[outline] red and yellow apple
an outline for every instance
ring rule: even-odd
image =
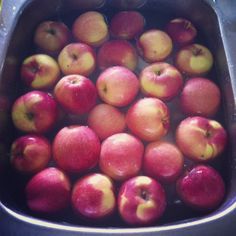
[[[103,15],[101,13],[94,11],[89,11],[80,15],[74,22],[72,28],[72,32],[76,40],[87,44],[91,46],[99,46],[107,40],[108,40],[109,36],[108,27]]]
[[[94,70],[96,66],[96,63],[95,54],[92,48],[89,46],[83,43],[71,43],[64,47],[61,51],[58,57],[58,61],[60,68],[64,75],[75,74],[79,74],[85,76],[87,76],[91,74]]]
[[[33,133],[43,133],[47,132],[54,126],[56,122],[58,117],[58,113],[57,104],[53,97],[48,93],[43,92],[35,90],[22,95],[16,99],[13,105],[11,115],[12,113],[12,119],[15,127],[24,132]]]
[[[162,186],[155,180],[149,177],[145,176],[137,176],[130,179],[123,183],[119,191],[118,198],[118,207],[119,213],[121,217],[127,224],[140,226],[145,225],[149,225],[155,222],[163,215],[166,208],[166,199],[165,192]]]
[[[93,173],[79,179],[75,184],[72,191],[72,206],[75,212],[75,213],[88,219],[97,220],[101,220],[108,217],[114,212],[116,205],[116,198],[114,192],[114,187],[112,182],[110,178],[102,174],[98,173]]]
[[[161,61],[165,60],[171,53],[173,48],[172,41],[168,34],[163,31],[155,29],[151,30],[149,30],[145,32],[141,35],[137,41],[137,48],[139,52],[139,53],[144,59],[146,61],[150,63]]]
[[[168,133],[170,120],[169,114],[169,110],[165,103],[160,100],[156,98],[144,98],[135,102],[129,109],[127,113],[126,118],[127,125],[131,132],[136,135],[143,140],[148,141],[156,141],[160,139]]]
[[[35,173],[45,168],[47,165],[51,157],[51,146],[49,140],[42,136],[37,135],[33,135],[27,134],[29,135],[25,135],[18,138],[12,143],[11,148],[11,163],[14,168],[18,171],[22,173],[31,173],[29,174]]]
[[[35,31],[34,36],[34,42],[39,48],[41,50],[46,53],[54,55],[58,53],[65,46],[69,43],[71,36],[70,30],[68,28],[63,22],[55,21],[43,21],[43,22],[39,24]]]
[[[175,64],[178,69],[182,72],[188,75],[193,76],[198,76],[203,75],[209,72],[211,69],[213,65],[213,58],[212,54],[208,48],[202,45],[198,44],[192,44],[184,47],[179,50],[176,55],[175,60]]]
[[[60,75],[60,69],[56,61],[51,57],[45,54],[36,54],[26,58],[23,62],[21,66],[21,77],[24,83],[28,86],[33,89],[47,89],[52,88],[59,79]]]
[[[141,90],[145,95],[159,98],[160,99],[166,101],[168,101],[172,99],[179,94],[183,84],[183,79],[181,73],[173,66],[167,63],[163,62],[157,62],[145,67],[141,72],[139,76]]]
[[[227,135],[226,131],[223,127],[218,121],[198,116],[192,116],[194,117],[189,117],[181,121],[176,130],[176,142],[178,146],[184,155],[189,158],[195,161],[199,162],[203,162],[211,160],[215,158],[221,154],[225,147],[227,142]]]

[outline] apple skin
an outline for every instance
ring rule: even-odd
[[[223,180],[219,173],[213,167],[206,165],[195,165],[192,169],[188,171],[181,177],[179,179],[176,184],[176,189],[179,196],[186,205],[196,210],[207,211],[215,209],[222,201],[224,197],[225,193],[225,185]]]
[[[73,188],[72,193],[72,206],[76,214],[92,220],[102,220],[107,217],[111,215],[114,211],[116,206],[116,198],[114,192],[114,186],[110,178],[102,174],[98,173],[94,173],[83,177],[76,182]]]
[[[156,141],[166,135],[169,129],[170,118],[169,115],[169,110],[165,103],[160,100],[156,98],[144,98],[139,100],[130,107],[126,115],[126,122],[128,127],[132,133],[136,135],[143,140],[148,141]]]
[[[184,159],[183,155],[179,149],[178,148],[178,147],[171,143],[164,141],[159,141],[150,143],[146,146],[143,160],[143,166],[144,172],[146,175],[151,177],[163,183],[168,184],[175,182],[181,173],[183,169],[184,165]]]
[[[209,161],[215,158],[220,155],[223,151],[226,145],[227,141],[227,134],[225,130],[219,122],[214,120],[198,116],[192,116],[194,117],[189,117],[181,121],[176,130],[176,142],[178,146],[184,155],[189,158],[195,161],[200,162],[204,162]]]
[[[213,58],[212,54],[209,49],[202,45],[198,44],[192,44],[184,47],[179,50],[176,55],[175,60],[175,64],[178,69],[182,72],[190,76],[200,76],[205,74],[209,72],[211,69],[213,65]]]
[[[82,76],[87,76],[91,74],[94,70],[96,65],[96,61],[95,54],[94,50],[89,46],[83,43],[73,43],[66,45],[61,51],[58,57],[58,61],[60,68],[62,71],[64,75],[77,74],[84,75]]]
[[[171,53],[173,47],[171,38],[164,31],[153,29],[154,30],[149,30],[145,32],[141,35],[137,41],[137,48],[139,53],[143,58],[143,59],[149,63],[151,63],[165,60]]]
[[[53,97],[48,93],[40,91],[34,90],[27,93],[17,98],[13,105],[11,115],[12,113],[12,119],[15,127],[24,132],[33,133],[44,133],[49,131],[55,124],[57,120],[58,116],[58,111],[57,104]]]
[[[195,27],[192,22],[184,18],[177,18],[173,19],[169,22],[168,23],[166,27],[166,31],[171,38],[172,38],[173,42],[179,46],[183,46],[189,44],[193,42],[197,35],[197,30]]]
[[[69,43],[71,36],[70,30],[68,28],[64,23],[55,21],[44,21],[38,25],[34,34],[34,42],[40,49],[46,53],[51,55],[55,55],[59,53],[61,49]]]
[[[88,44],[88,45],[97,47],[99,46],[109,39],[109,36],[108,27],[105,21],[104,17],[101,13],[94,11],[88,11],[88,12],[81,14],[74,22],[72,28],[72,32],[76,40]]]
[[[196,115],[207,117],[213,117],[217,112],[219,110],[221,98],[221,93],[219,87],[212,81],[208,79],[200,77],[195,77],[197,78],[192,78],[187,81],[184,86],[180,96],[180,102],[182,111],[187,115],[192,116],[198,116]]]
[[[98,52],[97,59],[98,65],[101,71],[109,67],[114,66],[123,66],[133,71],[136,69],[138,61],[138,57],[135,49],[132,45],[132,44],[127,41],[123,40],[111,40],[109,41],[104,43],[101,47]]]
[[[53,157],[58,167],[70,173],[83,173],[91,169],[97,165],[99,158],[101,145],[99,139],[93,130],[86,126],[73,125],[66,127],[62,128],[56,135],[53,141],[52,150]]]
[[[166,101],[168,101],[172,99],[179,94],[181,89],[183,85],[183,79],[181,73],[173,66],[167,63],[162,62],[158,62],[150,65],[144,68],[141,72],[139,77],[141,90],[145,95],[159,98],[160,99]]]
[[[129,105],[134,99],[138,93],[139,91],[139,82],[135,74],[127,68],[119,66],[115,66],[107,69],[100,74],[97,80],[96,85],[97,90],[100,98],[106,103],[115,106],[119,107],[123,107]]]
[[[138,174],[141,168],[144,149],[142,142],[131,134],[123,133],[119,133],[111,136],[106,139],[102,142],[100,155],[99,164],[101,171],[115,180],[122,181],[134,176]]]
[[[85,77],[81,75],[67,75],[62,78],[56,85],[54,89],[54,94],[55,98],[60,105],[68,112],[74,114],[83,114],[88,112],[94,106],[95,106],[97,98],[97,93],[96,88],[92,81]]]
[[[135,11],[121,11],[114,15],[111,20],[110,25],[110,30],[111,34],[113,37],[122,39],[131,40],[138,36],[143,30],[143,29],[145,25],[145,20],[144,18],[139,12]]]
[[[18,171],[22,173],[30,174],[35,173],[45,168],[47,165],[51,157],[51,146],[49,140],[42,136],[38,135],[28,134],[30,135],[25,135],[18,138],[12,143],[11,148],[11,163],[14,168]]]
[[[165,192],[162,186],[155,180],[149,177],[145,176],[136,176],[123,183],[119,191],[118,198],[118,203],[117,201],[119,213],[121,217],[127,224],[141,226],[145,225],[149,225],[157,221],[163,214],[165,210],[166,206],[166,199]]]
[[[60,69],[56,61],[51,57],[45,54],[36,54],[26,58],[23,62],[21,68],[21,78],[26,85],[33,89],[48,89],[52,88],[59,79],[60,75]]]
[[[120,111],[116,108],[110,105],[103,103],[99,104],[92,109],[89,113],[88,118],[88,126],[95,131],[95,132],[101,140],[103,140],[110,136],[114,134],[123,132],[126,128],[125,115]]]
[[[55,214],[63,210],[69,206],[71,194],[71,186],[70,181],[66,175],[60,170],[54,167],[50,167],[43,170],[32,177],[27,184],[25,190],[27,204],[29,208],[33,211],[39,213],[48,214]]]

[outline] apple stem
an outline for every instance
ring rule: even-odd
[[[198,48],[194,48],[193,50],[193,54],[196,56],[200,55],[202,53],[202,49]]]
[[[30,113],[26,113],[26,115],[29,120],[33,120],[34,116],[34,114],[29,112]]]
[[[149,199],[149,196],[147,191],[143,189],[140,191],[140,194],[141,198],[145,200],[145,201]]]
[[[53,29],[48,29],[47,32],[52,35],[55,35],[56,33],[57,32]]]
[[[185,29],[189,29],[191,27],[191,23],[189,21],[185,21],[184,27]]]

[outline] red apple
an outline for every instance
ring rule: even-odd
[[[205,78],[198,77],[196,78],[192,78],[190,79],[186,82],[181,94],[180,99],[181,107],[183,112],[187,115],[194,116],[198,115],[208,117],[213,117],[219,109],[221,97],[220,89],[218,87],[214,82],[209,80]]]
[[[112,36],[116,38],[124,39],[129,40],[133,39],[140,34],[143,30],[145,24],[145,20],[144,18],[139,12],[135,11],[123,11],[116,13],[112,18],[110,24],[110,31]]]
[[[101,13],[94,11],[89,11],[80,15],[74,22],[72,27],[72,31],[75,38],[79,41],[87,44],[93,46],[99,46],[107,40],[108,40],[109,36],[108,27],[105,20],[103,15]]]
[[[107,69],[99,75],[99,76],[96,83],[97,90],[100,97],[103,101],[111,105],[121,107],[129,105],[134,99],[137,94],[138,94],[139,88],[139,82],[135,74],[127,68],[118,66],[114,66]]]
[[[24,173],[35,173],[45,168],[47,165],[51,157],[51,146],[49,142],[45,137],[37,135],[32,135],[28,135],[22,136],[18,138],[12,143],[11,148],[11,163],[14,168],[18,171]]]
[[[214,120],[209,119],[202,117],[194,116],[196,117],[189,117],[183,120],[178,126],[176,132],[176,141],[178,146],[185,156],[195,161],[202,162],[211,160],[215,158],[221,154],[225,147],[227,142],[227,135],[225,130],[220,123]]]
[[[106,176],[99,173],[94,173],[83,177],[76,182],[72,192],[72,206],[74,210],[78,215],[83,216],[89,219],[98,220],[104,219],[113,213],[115,209],[116,204],[116,200],[114,192],[114,187],[112,181]]]
[[[213,65],[213,58],[212,54],[209,50],[209,49],[202,45],[198,44],[192,44],[184,47],[177,52],[175,59],[175,63],[178,69],[182,72],[188,75],[193,76],[199,76],[205,74],[210,71]]]
[[[58,116],[58,112],[57,105],[53,97],[48,93],[43,92],[35,90],[23,95],[16,99],[13,105],[12,110],[12,119],[15,127],[22,131],[26,132],[39,133],[44,133],[50,130],[56,122]]]
[[[166,206],[166,199],[165,192],[162,186],[155,180],[149,177],[143,176],[136,176],[124,182],[119,191],[118,198],[118,208],[121,218],[127,223],[131,225],[149,225],[156,222],[163,214],[165,210]]]
[[[32,211],[45,214],[54,214],[59,212],[65,209],[69,205],[70,199],[70,193],[71,185],[69,180],[67,176],[60,170],[51,166],[50,168],[45,169],[33,176],[27,184],[25,191],[27,203],[28,206]]]
[[[52,88],[59,79],[60,73],[60,69],[56,61],[51,57],[45,54],[36,54],[26,58],[23,62],[21,68],[21,77],[24,83],[28,86],[33,89],[47,89]]]
[[[85,44],[81,43],[71,43],[64,47],[60,53],[58,57],[58,62],[60,67],[62,71],[65,75],[74,74],[79,74],[84,76],[88,76],[89,75],[94,71],[96,64],[95,58],[95,54],[92,48],[89,46]]]
[[[57,133],[54,139],[52,149],[53,157],[57,165],[62,169],[68,172],[73,173],[80,173],[85,172],[95,167],[98,162],[100,151],[100,142],[95,132],[86,126],[73,125],[73,126],[64,127]]]
[[[85,77],[80,75],[69,75],[64,77],[55,85],[54,92],[55,97],[58,102],[64,109],[70,113],[77,114],[83,114],[89,111],[96,103],[97,95],[96,88],[92,81]]]
[[[205,165],[198,165],[186,172],[185,175],[180,178],[177,182],[176,186],[177,192],[180,197],[185,204],[197,210],[212,210],[216,208],[222,201],[224,197],[225,193],[225,185],[223,180],[219,173],[212,167]]]
[[[119,133],[111,136],[104,140],[101,146],[101,150],[99,162],[100,168],[105,174],[116,180],[125,180],[138,174],[141,168],[144,149],[144,147],[141,141],[132,135],[125,133]]]
[[[138,61],[138,57],[134,47],[127,41],[123,40],[112,40],[103,44],[99,50],[98,53],[97,59],[99,68],[102,70],[112,66],[123,66],[133,71],[136,69]]]
[[[169,129],[169,110],[165,103],[160,100],[156,98],[144,98],[139,100],[130,107],[127,113],[126,118],[127,125],[131,132],[136,135],[143,140],[148,141],[156,141],[166,135]]]
[[[161,62],[157,63],[155,63],[148,66],[143,69],[139,77],[141,90],[146,95],[159,98],[160,99],[166,101],[168,101],[172,99],[179,94],[183,84],[183,79],[181,73],[173,66],[167,63]]]
[[[155,29],[151,30],[149,30],[143,33],[139,38],[137,42],[137,47],[140,54],[144,59],[145,60],[150,63],[155,62],[162,61],[166,59],[170,54],[172,51],[173,46],[171,38],[163,31]]]
[[[174,19],[173,19],[167,24],[166,31],[172,39],[174,43],[175,43],[180,46],[181,46],[192,43],[196,37],[197,35],[197,31],[195,27],[192,22],[186,19],[182,18],[176,18]]]
[[[143,162],[144,173],[147,175],[164,183],[174,183],[181,173],[184,165],[184,159],[182,154],[178,148],[173,144],[168,142],[162,141],[156,141],[158,142],[153,142],[148,144],[146,147]]]
[[[44,21],[38,25],[34,34],[34,43],[42,50],[46,53],[52,54],[56,54],[69,42],[70,38],[70,32],[68,28],[63,22],[51,21]]]
[[[125,130],[126,126],[125,119],[125,115],[116,108],[110,105],[106,104],[100,104],[96,106],[90,111],[90,112],[88,116],[88,125],[93,129],[100,139],[104,139],[114,134],[123,132]]]

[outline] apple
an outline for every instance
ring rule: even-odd
[[[93,130],[86,126],[72,125],[63,128],[57,133],[53,141],[52,150],[53,157],[58,167],[70,173],[79,173],[77,174],[83,173],[91,169],[97,165],[99,159],[100,151],[100,143],[99,139]]]
[[[120,111],[116,108],[110,105],[104,103],[100,104],[99,104],[92,109],[89,113],[88,118],[88,126],[95,131],[95,132],[101,140],[102,140],[114,134],[123,132],[126,128],[125,115]]]
[[[138,57],[135,49],[132,45],[132,44],[127,41],[123,40],[110,40],[112,41],[105,42],[98,51],[97,60],[100,70],[103,70],[109,67],[114,66],[123,66],[133,71],[136,69],[138,61]]]
[[[132,135],[127,133],[119,133],[111,136],[106,139],[102,142],[100,155],[99,164],[101,171],[115,180],[122,181],[134,176],[138,174],[141,168],[144,149],[144,147],[141,141]]]
[[[202,211],[207,211],[215,209],[222,201],[224,197],[225,193],[225,185],[223,180],[219,173],[213,167],[206,165],[195,165],[192,169],[188,171],[177,181],[176,188],[178,194],[184,203],[188,206],[194,209]]]
[[[161,182],[166,184],[175,182],[181,173],[183,169],[184,163],[184,159],[183,155],[176,145],[173,144],[169,142],[163,141],[155,141],[157,142],[152,142],[150,143],[146,146],[144,155],[143,160],[143,165],[144,173],[149,176]]]
[[[141,72],[139,76],[141,90],[145,95],[159,98],[160,99],[166,101],[168,101],[172,99],[179,94],[183,84],[183,79],[181,73],[173,66],[167,63],[163,62],[157,62],[145,67]]]
[[[126,122],[128,127],[132,133],[136,135],[143,140],[148,141],[156,141],[160,139],[168,133],[170,120],[169,114],[169,110],[165,103],[160,100],[156,98],[144,98],[135,102],[128,110],[126,117]]]
[[[24,132],[35,133],[44,133],[49,131],[57,121],[58,113],[57,104],[53,97],[48,93],[40,91],[33,90],[17,98],[13,105],[12,110],[12,119],[15,127]]]
[[[71,193],[70,195],[71,186],[70,181],[66,175],[62,171],[58,169],[53,167],[49,167],[41,171],[32,177],[27,184],[25,190],[27,204],[29,208],[33,211],[38,213],[49,214],[55,214],[63,210],[69,206],[70,199]]]
[[[77,114],[83,114],[87,112],[96,104],[97,94],[96,88],[92,81],[85,77],[81,75],[77,75],[75,74],[73,75],[68,75],[63,77],[56,85],[54,89],[54,94],[57,101],[64,109],[70,113]]]
[[[202,45],[198,44],[192,44],[184,47],[179,50],[176,55],[175,60],[175,64],[178,69],[182,72],[190,76],[200,76],[205,74],[209,72],[211,69],[213,65],[213,58],[212,54],[208,48]]]
[[[171,53],[173,48],[172,41],[168,34],[163,31],[155,29],[153,29],[145,32],[141,35],[137,41],[137,48],[140,54],[144,59],[146,61],[150,63],[161,61],[165,60]]]
[[[80,15],[74,22],[72,28],[72,32],[76,40],[88,44],[88,45],[97,47],[104,43],[109,37],[108,27],[103,15],[101,13],[94,11],[89,11]]]
[[[145,25],[145,20],[144,18],[139,12],[135,11],[120,11],[113,16],[110,23],[110,31],[112,36],[116,38],[124,39],[129,40],[133,39],[137,36],[142,32]]]
[[[26,85],[33,89],[48,89],[52,88],[59,79],[60,75],[60,69],[56,61],[51,57],[45,54],[36,54],[26,58],[23,62],[21,66],[21,78]]]
[[[135,74],[127,68],[119,66],[116,66],[108,68],[100,74],[97,80],[96,85],[97,90],[100,98],[105,102],[111,105],[119,107],[123,107],[129,105],[134,99],[138,93],[139,91],[139,82]]]
[[[68,44],[71,36],[70,31],[66,25],[62,22],[56,21],[43,21],[43,22],[39,24],[35,31],[34,36],[34,42],[40,49],[46,53],[54,55],[59,53],[59,52],[64,46]]]
[[[199,162],[203,162],[211,160],[215,158],[221,154],[225,147],[227,142],[227,134],[225,130],[222,126],[218,121],[198,116],[192,116],[194,117],[189,117],[181,121],[176,130],[176,142],[178,146],[185,156],[195,161]]]
[[[195,116],[198,115],[208,117],[212,117],[216,114],[219,109],[221,98],[221,93],[219,87],[212,81],[208,79],[200,77],[190,78],[185,84],[184,87],[180,96],[180,102],[182,111],[187,115],[191,116]]]
[[[191,21],[188,20],[184,18],[175,18],[168,22],[167,26],[166,27],[166,31],[171,38],[172,38],[173,42],[180,46],[181,46],[192,43],[196,37],[197,35],[197,30]]]
[[[83,43],[72,43],[67,45],[61,50],[61,51],[58,57],[58,61],[60,68],[62,71],[64,75],[75,74],[79,74],[84,76],[88,76],[89,75],[94,71],[96,64],[95,54],[93,49],[89,46]]]
[[[18,138],[12,143],[11,148],[11,154],[10,154],[12,166],[18,171],[22,173],[28,173],[30,174],[35,173],[45,168],[47,165],[51,157],[51,146],[49,140],[44,137],[39,135],[29,134],[25,135]]]
[[[118,196],[118,203],[117,201],[119,213],[121,217],[127,224],[141,226],[145,225],[149,225],[157,221],[164,213],[166,206],[166,199],[165,192],[162,186],[155,180],[149,177],[145,176],[136,176],[123,183],[119,191]]]
[[[110,178],[102,174],[98,173],[93,173],[83,177],[76,182],[73,188],[72,195],[72,206],[75,212],[75,213],[88,219],[97,220],[101,220],[108,217],[114,212],[116,205],[116,198],[114,192],[114,187],[112,182]]]

